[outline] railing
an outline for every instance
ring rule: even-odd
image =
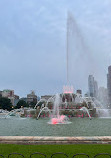
[[[15,154],[16,155],[20,157],[25,158],[23,154],[17,153],[10,153],[8,156],[8,158],[12,158],[11,157],[13,154],[15,158]]]
[[[52,158],[58,155],[61,155],[67,158],[68,158],[68,155],[64,153],[60,152],[56,153],[53,153],[51,156],[51,158]]]
[[[79,153],[75,154],[71,157],[70,157],[66,154],[61,152],[56,152],[58,153],[54,153],[49,157],[52,158],[56,158],[60,156],[61,157],[68,158],[90,158],[90,156],[88,154],[84,153]],[[33,158],[33,156],[39,158],[40,157],[41,158],[41,157],[46,158],[47,158],[47,155],[43,154],[45,153],[36,152],[34,153],[33,153],[28,156],[29,158]],[[104,155],[104,158],[111,158],[111,155],[108,153],[99,153],[94,156],[92,157],[95,158],[103,158]],[[17,158],[25,158],[25,156],[23,154],[19,153],[10,153],[9,155],[8,153],[8,158],[15,158],[17,155]],[[1,154],[0,153],[0,158],[7,158]]]
[[[30,158],[31,158],[35,155],[37,155],[37,158],[39,154],[41,158],[42,155],[44,158],[48,158],[47,157],[45,154],[37,152],[33,153],[30,155]]]
[[[82,157],[80,156],[84,156],[88,158],[89,158],[89,155],[88,155],[84,153],[81,153],[73,155],[73,157],[71,158],[77,158],[78,156]]]

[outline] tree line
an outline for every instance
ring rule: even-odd
[[[13,107],[13,106],[10,99],[9,99],[5,97],[0,97],[0,109],[6,110],[10,111],[14,109],[18,109],[22,107],[29,107],[29,106],[33,108],[34,108],[34,107],[36,103],[35,102],[31,102],[29,105],[26,101],[22,100],[19,100],[19,101],[15,107]]]

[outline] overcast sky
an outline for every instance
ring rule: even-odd
[[[70,57],[72,62],[75,63],[71,69],[72,77],[71,83],[74,87],[74,90],[81,89],[85,92],[87,92],[88,86],[87,80],[89,74],[93,74],[95,78],[98,82],[99,86],[105,86],[106,88],[107,82],[107,68],[111,63],[111,0],[44,0],[0,0],[0,68],[0,90],[7,89],[15,89],[15,94],[25,97],[27,93],[30,93],[30,90],[35,90],[36,94],[39,96],[46,94],[50,94],[61,93],[63,85],[66,85],[66,34],[67,12],[68,10],[72,13],[83,38],[86,44],[86,46],[83,54],[79,54],[76,52]],[[78,57],[79,65],[77,65],[77,60],[75,64],[76,57]],[[83,57],[85,53],[85,58]]]

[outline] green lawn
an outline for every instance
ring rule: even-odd
[[[10,152],[11,153],[15,152],[23,154],[25,157],[29,157],[31,153],[38,152],[40,152],[46,154],[48,158],[52,155],[51,154],[55,153],[56,152],[63,152],[65,153],[71,158],[74,154],[79,153],[84,153],[88,154],[91,158],[93,158],[93,156],[99,153],[107,153],[111,154],[111,145],[21,145],[5,144],[0,144],[0,154],[3,154],[6,158]],[[107,156],[104,156],[104,158],[107,158]],[[14,155],[13,158],[15,158]],[[35,158],[35,156],[32,157]],[[100,158],[100,156],[98,157]]]

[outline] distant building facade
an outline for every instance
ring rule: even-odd
[[[98,85],[96,80],[95,82],[93,75],[89,75],[88,79],[88,83],[89,95],[90,97],[94,97],[97,98],[98,94]]]
[[[18,95],[14,95],[14,106],[16,106],[19,101],[19,96]]]
[[[111,108],[111,66],[109,66],[108,69],[107,79],[107,83],[108,97],[108,101]]]
[[[43,95],[45,96],[41,96],[41,99],[43,99],[47,100],[53,96],[51,95]]]
[[[98,85],[97,81],[94,80],[94,97],[97,98],[98,96]]]
[[[11,100],[12,105],[14,105],[14,90],[6,89],[2,91],[2,97],[5,97]]]
[[[75,92],[82,95],[82,90],[79,89]]]
[[[19,100],[19,96],[14,94],[14,90],[6,89],[2,90],[4,91],[0,91],[0,96],[3,97],[10,99],[13,106],[17,106],[15,105],[17,104]]]
[[[103,106],[103,107],[108,108],[108,92],[107,88],[101,87],[99,87],[98,94],[98,99]]]
[[[32,92],[29,94],[27,94],[27,103],[30,104],[32,102],[36,104],[37,102],[37,94],[36,96],[34,91],[30,91]]]
[[[2,97],[14,97],[14,90],[6,89],[2,91]]]

